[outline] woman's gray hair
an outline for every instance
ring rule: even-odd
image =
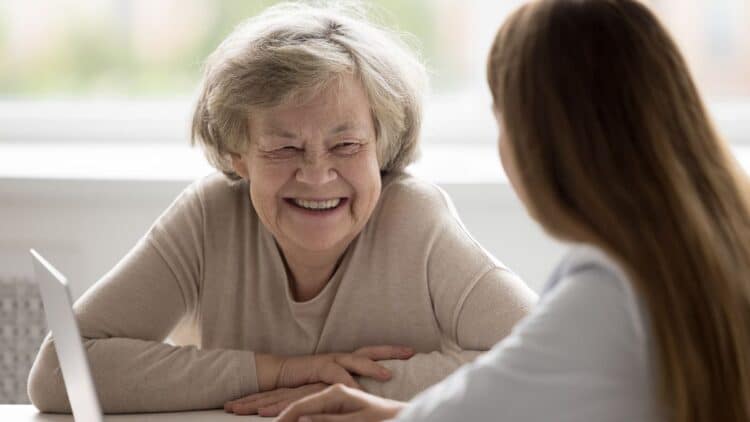
[[[191,143],[201,145],[209,162],[232,179],[240,179],[231,166],[230,153],[244,153],[249,143],[249,120],[253,111],[307,98],[341,76],[352,73],[362,83],[370,104],[377,136],[377,152],[381,171],[401,170],[415,160],[418,154],[418,142],[422,116],[422,103],[427,79],[424,67],[402,40],[392,32],[373,24],[365,18],[361,4],[350,2],[346,4],[334,3],[319,6],[300,3],[281,3],[246,21],[231,33],[208,58],[192,122]]]

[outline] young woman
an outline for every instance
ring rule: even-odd
[[[745,176],[714,129],[684,61],[668,34],[646,7],[633,0],[542,0],[525,5],[510,17],[497,36],[489,57],[488,79],[501,132],[499,146],[503,164],[514,187],[532,216],[552,235],[582,245],[560,264],[537,308],[491,351],[407,404],[373,397],[345,387],[334,387],[294,404],[281,416],[280,421],[380,420],[390,418],[407,421],[708,421],[750,421],[750,207]]]

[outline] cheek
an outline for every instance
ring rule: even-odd
[[[527,203],[524,189],[521,183],[519,174],[518,173],[517,164],[507,140],[500,138],[499,145],[500,159],[506,175],[511,186],[522,202]]]
[[[250,195],[252,204],[257,214],[266,225],[270,224],[274,220],[273,216],[276,212],[277,207],[274,195],[266,189],[264,183],[251,183],[250,188]]]
[[[509,180],[512,182],[515,177],[514,173],[515,173],[513,160],[506,141],[501,134],[498,140],[498,150],[500,158],[501,164]]]
[[[379,165],[375,154],[353,157],[340,167],[342,175],[355,189],[358,201],[357,207],[371,207],[373,202],[376,202],[380,193],[381,183]]]
[[[267,162],[262,160],[258,160],[250,171],[250,180],[257,184],[262,185],[262,189],[267,190],[287,182],[295,173],[297,166],[292,160],[283,162]]]
[[[253,171],[250,174],[250,184],[251,198],[256,209],[267,210],[272,207],[275,207],[282,188],[289,179],[289,175],[294,173],[286,167],[289,166],[277,165],[267,165],[261,164],[253,167]]]

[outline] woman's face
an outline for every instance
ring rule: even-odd
[[[332,83],[305,104],[284,104],[254,113],[250,121],[250,145],[246,153],[233,156],[233,165],[237,173],[249,180],[251,200],[262,222],[274,236],[285,253],[296,251],[341,253],[361,230],[374,210],[381,191],[381,181],[376,150],[376,137],[369,102],[361,84],[354,77],[343,77],[341,83]]]

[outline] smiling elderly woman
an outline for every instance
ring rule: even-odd
[[[346,10],[287,4],[272,8],[238,28],[210,57],[193,120],[193,141],[199,143],[218,172],[194,183],[183,192],[127,256],[75,304],[103,409],[108,412],[171,411],[222,407],[237,413],[277,414],[292,400],[339,381],[388,398],[408,399],[497,343],[529,309],[536,296],[511,272],[485,252],[464,229],[443,191],[402,171],[415,158],[421,118],[423,68],[396,38]],[[42,411],[69,411],[52,340],[46,338],[29,377],[29,398]]]

